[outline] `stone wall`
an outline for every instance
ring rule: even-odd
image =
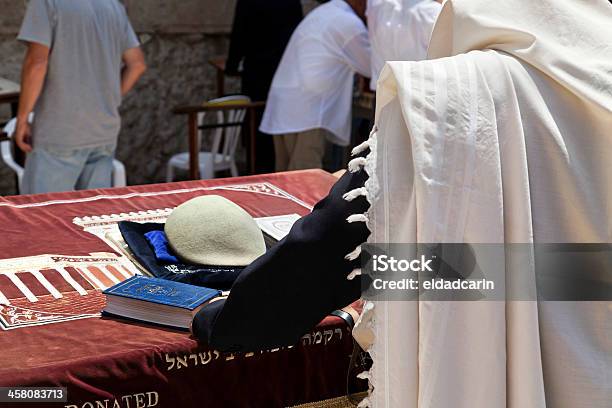
[[[126,166],[129,184],[141,184],[164,181],[166,163],[173,154],[187,150],[187,117],[172,115],[171,110],[180,104],[197,104],[216,96],[216,75],[214,70],[207,62],[209,58],[227,53],[228,39],[224,36],[193,34],[189,35],[153,34],[150,39],[143,47],[147,58],[148,70],[136,87],[126,98],[121,108],[123,124],[119,139],[117,156]],[[240,89],[237,81],[227,81],[226,92],[236,92]]]
[[[187,131],[186,118],[173,115],[170,110],[177,105],[189,103],[198,103],[216,96],[216,80],[215,71],[207,62],[210,57],[226,55],[235,1],[226,0],[124,0],[131,20],[142,41],[148,67],[148,71],[130,94],[125,99],[121,109],[123,125],[119,140],[117,156],[126,166],[129,184],[143,184],[164,181],[165,166],[171,155],[187,149]],[[16,41],[15,37],[23,17],[24,1],[0,0],[0,7],[3,11],[0,15],[0,76],[18,82],[25,47]],[[0,162],[0,195],[15,194],[14,174],[4,164]],[[231,78],[226,84],[226,92],[237,92],[240,84]],[[0,122],[9,116],[8,107],[0,108]],[[317,3],[312,0],[304,0],[304,8],[307,12]]]

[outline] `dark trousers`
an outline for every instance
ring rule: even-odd
[[[261,132],[258,129],[262,119],[264,110],[259,108],[256,115],[255,122],[257,129],[254,149],[256,153],[255,170],[256,174],[271,173],[275,172],[275,157],[274,146],[272,136]],[[274,70],[266,70],[254,72],[248,71],[243,72],[242,83],[242,93],[250,97],[252,101],[266,101],[274,73]]]

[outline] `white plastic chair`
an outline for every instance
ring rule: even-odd
[[[10,141],[5,140],[0,142],[0,154],[3,160],[9,168],[11,168],[17,175],[19,191],[22,191],[22,181],[24,172],[24,168],[15,161]],[[125,167],[122,162],[114,159],[113,162],[112,187],[125,187],[127,184]],[[9,138],[11,137],[15,131],[16,123],[16,119],[12,118],[5,126],[3,130]],[[33,114],[30,114],[29,121],[33,122]]]
[[[216,115],[216,123],[209,125],[213,130],[213,143],[210,151],[199,151],[202,143],[204,119],[206,112],[200,112],[197,117],[198,127],[198,134],[199,167],[201,179],[210,179],[215,177],[215,172],[229,170],[233,177],[239,176],[235,160],[235,153],[239,142],[242,125],[246,115],[246,108],[241,108],[237,105],[236,109],[228,109],[209,112]],[[167,165],[166,182],[174,181],[175,169],[189,170],[189,152],[183,152],[172,156]],[[206,105],[217,105],[222,106],[230,104],[250,103],[250,98],[242,95],[234,95],[210,100]],[[224,124],[237,124],[228,126]]]

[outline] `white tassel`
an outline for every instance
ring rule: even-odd
[[[345,256],[345,259],[349,261],[352,261],[356,259],[360,256],[361,252],[361,246],[357,246],[354,250]]]
[[[369,139],[368,139],[352,149],[351,154],[353,156],[355,156],[360,153],[371,147],[370,146]]]
[[[368,222],[368,219],[366,214],[352,214],[347,218],[347,222],[349,223],[358,222]]]
[[[352,159],[348,164],[348,168],[349,172],[354,173],[358,171],[361,167],[365,166],[366,162],[366,158],[364,157],[359,157]]]
[[[358,405],[357,408],[367,408],[371,406],[369,398],[365,397]]]
[[[361,187],[352,190],[348,192],[343,195],[343,199],[350,202],[351,201],[360,196],[367,196],[368,193],[366,188],[365,187]]]
[[[361,269],[360,268],[356,268],[347,276],[347,280],[353,280],[356,276],[360,276],[362,273]]]

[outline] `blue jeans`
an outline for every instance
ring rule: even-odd
[[[85,148],[57,147],[35,147],[27,156],[21,190],[21,194],[33,194],[88,189],[106,188],[111,187],[114,155],[116,143],[102,146]]]

